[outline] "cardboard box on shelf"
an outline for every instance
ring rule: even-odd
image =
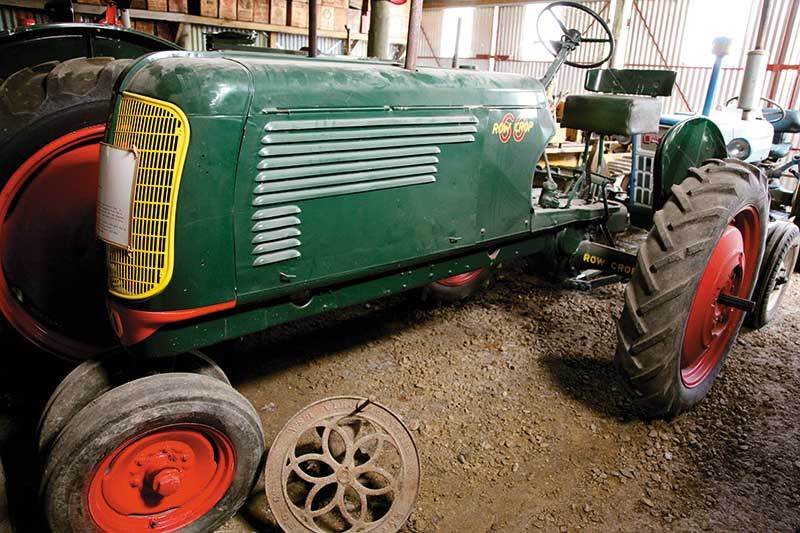
[[[146,0],[132,0],[130,8],[135,9],[143,9],[141,10],[147,9],[147,7]]]
[[[320,4],[335,7],[342,8],[344,9],[349,7],[349,0],[320,0]]]
[[[219,15],[219,7],[218,0],[200,0],[200,12],[201,16],[208,17],[217,18]]]
[[[148,0],[147,5],[147,9],[151,11],[167,11],[167,0]]]
[[[360,9],[347,8],[347,24],[349,27],[351,32],[359,33],[361,30],[361,13]]]
[[[220,0],[219,5],[219,18],[234,20],[236,20],[237,14],[237,0]]]
[[[183,13],[188,13],[188,5],[187,0],[168,0],[168,9],[170,12]]]
[[[253,21],[261,23],[270,23],[270,9],[269,0],[253,0],[253,10],[254,16]]]
[[[288,17],[288,11],[287,0],[271,0],[269,8],[269,20],[270,24],[279,25],[287,25]]]
[[[333,31],[345,31],[345,26],[348,22],[347,15],[348,17],[347,9],[333,7],[331,6],[321,5],[323,6],[319,6],[318,23],[318,29]]]
[[[153,21],[145,20],[133,20],[134,29],[139,31],[153,35],[155,35],[155,25]]]
[[[237,5],[237,19],[241,21],[245,21],[252,22],[254,17],[253,0],[238,0]]]
[[[294,0],[290,0],[287,11],[288,15],[288,25],[293,27],[302,28],[308,28],[308,5],[307,3]]]

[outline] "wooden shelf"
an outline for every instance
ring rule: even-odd
[[[288,26],[205,17],[180,13],[131,9],[129,11],[131,19],[161,21],[193,24],[229,28],[304,35],[308,35],[308,29]],[[0,5],[4,5],[27,9],[42,10],[42,0],[0,0]],[[76,13],[86,15],[99,15],[105,12],[105,7],[96,5],[74,3],[73,8]],[[317,30],[318,36],[342,39],[347,39],[347,32],[341,31]],[[367,34],[351,32],[350,37],[353,40],[367,41]]]

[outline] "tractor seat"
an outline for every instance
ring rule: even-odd
[[[800,111],[788,109],[785,112],[785,117],[778,121],[773,123],[773,126],[775,133],[788,133],[792,134],[796,133],[800,133]]]
[[[674,86],[676,72],[667,70],[609,69],[598,69],[587,72],[584,89],[598,94],[571,95],[566,98],[561,126],[606,135],[628,135],[658,132],[661,109],[661,102],[654,97],[670,95]]]
[[[634,134],[653,133],[658,131],[661,112],[661,102],[654,98],[614,95],[571,95],[566,98],[561,126],[585,131],[589,131],[605,135],[624,135],[629,136]]]

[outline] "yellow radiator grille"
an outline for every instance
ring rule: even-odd
[[[130,251],[110,246],[107,252],[109,290],[114,295],[129,299],[142,299],[158,293],[170,282],[173,266],[173,241],[176,205],[180,180],[189,140],[189,126],[185,115],[176,105],[131,93],[123,93],[117,112],[112,142],[114,146],[137,150],[139,158],[131,216],[132,247]]]

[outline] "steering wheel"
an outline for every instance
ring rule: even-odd
[[[536,30],[539,39],[551,55],[556,56],[565,43],[575,47],[583,43],[609,43],[609,50],[606,56],[599,61],[590,63],[582,62],[564,61],[566,65],[583,69],[597,68],[610,59],[613,54],[615,46],[613,35],[606,21],[597,13],[584,5],[570,1],[558,1],[550,4],[540,12],[536,22]],[[581,32],[575,29],[569,29],[565,23],[553,10],[558,7],[573,9],[586,13],[592,19],[589,25]],[[562,34],[559,41],[546,40],[542,38],[541,24],[545,16],[554,19],[561,30]],[[605,38],[586,38],[582,37],[595,23],[599,24],[605,35]]]
[[[775,107],[779,115],[777,119],[773,120],[768,120],[765,115],[764,119],[771,124],[779,122],[785,118],[786,114],[785,108],[772,99],[767,97],[761,96],[760,99],[767,102]],[[734,101],[739,99],[739,96],[733,96],[726,101],[725,105],[727,106]]]

